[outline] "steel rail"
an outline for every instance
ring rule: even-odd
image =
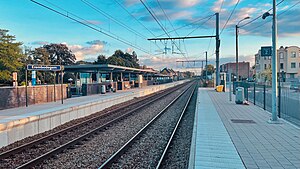
[[[186,83],[183,84],[175,87],[168,91],[167,91],[161,95],[154,95],[147,98],[145,98],[137,102],[138,103],[149,99],[153,99],[148,102],[132,109],[128,111],[124,114],[88,132],[76,138],[49,151],[40,156],[29,161],[17,167],[19,169],[24,168],[28,168],[32,167],[48,158],[49,158],[55,154],[56,154],[73,145],[76,145],[77,143],[94,134],[98,131],[104,129],[108,126],[130,115],[140,109],[170,94],[174,91],[178,90],[181,87]],[[129,105],[126,105],[116,109],[108,112],[99,116],[97,116],[91,119],[89,119],[81,123],[67,128],[37,140],[29,143],[23,146],[18,151],[18,147],[14,149],[11,151],[7,152],[8,154],[13,155],[12,152],[19,152],[29,147],[30,147],[34,146],[36,142],[40,143],[46,141],[54,136],[62,135],[64,133],[74,130],[79,127],[83,126],[100,118],[110,115],[110,113],[116,112],[123,109]],[[5,153],[1,153],[5,156],[7,156],[6,151]]]
[[[196,88],[196,86],[195,86],[193,91],[190,95],[183,110],[182,111],[182,112],[177,122],[175,127],[174,127],[173,131],[165,148],[157,165],[156,168],[157,169],[161,168],[161,165],[164,159],[172,141],[177,130],[179,125],[180,124],[183,117],[186,112],[186,110],[188,106],[190,103],[192,97],[195,92]]]
[[[142,135],[151,124],[155,121],[170,107],[185,93],[190,89],[192,85],[189,86],[189,87],[182,92],[174,99],[162,110],[153,118],[137,133],[128,141],[118,150],[99,167],[99,169],[106,169],[110,167],[116,159],[122,155],[133,143],[136,140]]]

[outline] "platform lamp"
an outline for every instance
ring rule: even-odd
[[[272,6],[273,4],[272,13],[266,12],[262,15],[262,19],[265,19],[270,16],[272,17],[272,118],[268,121],[271,123],[281,123],[278,121],[277,114],[277,107],[278,103],[277,102],[278,92],[277,73],[277,19],[276,0],[273,0]]]
[[[238,70],[238,36],[239,30],[238,32],[239,26],[239,24],[243,21],[251,18],[248,16],[244,18],[237,23],[235,27],[236,33],[236,78],[238,82],[239,77]]]

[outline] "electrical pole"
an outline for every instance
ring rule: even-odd
[[[235,26],[236,32],[236,80],[238,81],[239,80],[238,67],[238,25]]]
[[[205,52],[206,56],[206,64],[205,68],[206,72],[206,77],[205,75],[206,79],[206,83],[208,78],[207,75],[207,51]]]
[[[277,22],[276,5],[276,0],[273,0],[273,19],[272,36],[272,58],[272,97],[272,121],[277,121],[277,100],[278,92],[277,75]]]
[[[219,13],[216,13],[216,86],[220,85],[219,84],[220,75],[219,64],[219,50],[220,46],[219,31]]]

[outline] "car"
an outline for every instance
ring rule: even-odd
[[[291,91],[292,90],[295,90],[300,91],[300,83],[292,83],[290,86]]]

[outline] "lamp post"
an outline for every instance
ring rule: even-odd
[[[273,0],[273,13],[271,14],[268,12],[264,13],[262,17],[262,19],[264,19],[269,16],[270,16],[274,17],[272,19],[272,117],[270,120],[271,123],[276,123],[278,122],[277,113],[277,103],[278,92],[277,73],[277,23],[276,4],[276,0]]]
[[[239,24],[243,21],[247,19],[250,19],[249,15],[248,17],[246,17],[238,22],[235,27],[236,33],[236,77],[238,82],[239,77],[238,72],[238,35],[239,31],[238,33]]]

